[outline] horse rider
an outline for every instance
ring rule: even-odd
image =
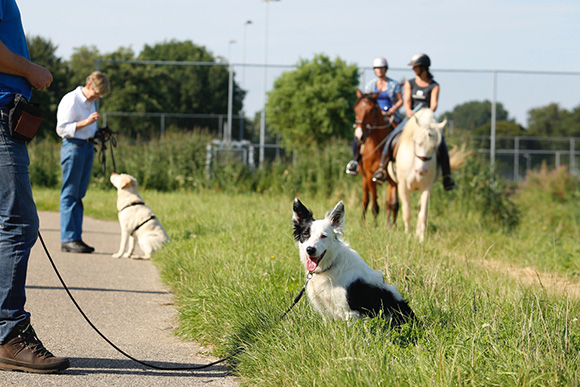
[[[437,110],[439,93],[440,87],[429,70],[431,63],[430,58],[425,54],[415,54],[408,65],[412,67],[415,74],[415,78],[405,83],[404,90],[404,106],[408,120],[420,107],[427,107],[433,111]],[[380,166],[373,176],[373,181],[377,182],[381,184],[386,181],[387,177],[386,167],[393,156],[393,140],[403,129],[404,125],[399,125],[390,135],[387,141],[381,156]],[[448,149],[443,136],[437,151],[437,158],[442,170],[444,190],[451,190],[455,188],[455,183],[451,175],[451,172]]]
[[[403,119],[398,111],[403,104],[403,101],[400,84],[394,80],[386,76],[388,65],[387,60],[383,57],[377,57],[372,62],[374,71],[377,77],[369,82],[365,85],[364,93],[378,93],[377,102],[386,121],[391,125],[400,123]],[[360,158],[360,148],[361,142],[355,134],[353,142],[353,159],[347,164],[346,173],[350,175],[358,175],[358,161]]]

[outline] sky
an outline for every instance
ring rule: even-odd
[[[372,78],[371,63],[375,57],[384,56],[389,64],[388,76],[399,81],[414,76],[407,64],[415,53],[428,53],[432,62],[431,70],[441,87],[438,114],[449,111],[460,103],[497,99],[518,123],[526,126],[528,110],[556,103],[569,111],[580,104],[580,1],[576,0],[425,0],[403,1],[379,0],[283,0],[266,2],[262,0],[101,0],[97,2],[73,0],[17,0],[27,35],[47,38],[58,47],[56,54],[66,61],[80,46],[95,46],[102,55],[126,46],[138,54],[144,46],[175,40],[189,40],[234,64],[237,82],[247,90],[246,113],[251,116],[263,106],[265,89],[270,90],[276,77],[303,59],[310,60],[318,53],[367,69],[362,72],[361,83]],[[263,63],[278,65],[263,72]]]

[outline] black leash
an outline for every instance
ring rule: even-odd
[[[85,320],[101,338],[102,338],[113,348],[126,357],[146,367],[147,367],[159,370],[180,371],[187,370],[198,370],[207,368],[226,361],[243,351],[242,349],[239,349],[231,355],[208,364],[195,366],[179,367],[163,367],[159,366],[139,360],[128,354],[122,350],[111,341],[102,333],[99,330],[89,319],[74,298],[60,274],[51,256],[39,231],[38,235],[47,256],[62,285],[75,306]]]
[[[115,137],[113,136],[114,132],[107,126],[98,129],[93,139],[94,143],[98,148],[98,144],[100,144],[100,148],[98,151],[98,157],[102,165],[103,173],[104,176],[107,177],[106,172],[106,158],[107,142],[110,142],[110,148],[111,158],[113,166],[113,172],[117,173],[113,150],[113,148],[117,146],[117,142]]]
[[[306,289],[306,287],[313,276],[313,272],[309,272],[305,283],[301,290],[295,298],[293,303],[283,314],[280,318],[280,322],[287,314],[300,300],[304,294]]]
[[[224,362],[244,351],[241,347],[232,354],[226,357],[211,363],[203,365],[183,367],[163,367],[159,366],[139,360],[123,351],[103,334],[92,322],[86,315],[75,299],[64,281],[53,260],[39,231],[38,235],[44,250],[58,278],[69,297],[86,322],[91,326],[96,333],[112,347],[127,358],[147,367],[159,370],[173,371],[194,370],[204,369]],[[313,276],[313,272],[309,272],[305,283],[298,295],[295,298],[293,303],[283,314],[280,318],[280,322],[293,307],[297,304],[304,294],[308,283]]]

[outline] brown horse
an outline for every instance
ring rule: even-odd
[[[354,107],[356,117],[355,126],[355,135],[358,141],[362,143],[361,152],[361,156],[359,162],[359,169],[363,177],[363,194],[362,203],[363,207],[362,218],[364,223],[369,202],[369,192],[372,200],[372,211],[376,221],[379,211],[379,206],[377,202],[377,183],[372,180],[373,174],[379,167],[381,156],[387,137],[397,125],[386,121],[377,103],[378,93],[374,94],[364,94],[357,89],[357,98]],[[389,179],[388,184],[386,203],[387,223],[394,226],[399,208],[396,183]]]

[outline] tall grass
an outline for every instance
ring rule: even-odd
[[[459,212],[433,217],[427,243],[422,247],[398,228],[394,230],[360,224],[353,203],[347,204],[346,238],[371,266],[384,272],[389,283],[396,283],[419,317],[420,324],[391,331],[380,320],[368,320],[355,323],[324,321],[309,306],[306,300],[298,304],[282,322],[277,321],[304,283],[304,273],[299,263],[290,228],[292,198],[273,195],[216,195],[199,193],[182,199],[179,204],[189,212],[173,211],[167,215],[168,229],[178,230],[173,242],[155,256],[164,278],[176,291],[181,319],[180,335],[218,346],[216,354],[225,355],[241,347],[244,351],[233,363],[244,384],[261,386],[344,385],[370,386],[383,385],[577,385],[579,381],[580,325],[580,302],[566,294],[566,288],[525,282],[502,265],[502,250],[509,249],[515,253],[509,261],[528,266],[526,250],[520,249],[519,231],[511,230],[511,238],[499,239],[496,230],[484,228],[474,235]],[[301,197],[319,217],[336,203],[322,198]],[[526,236],[526,242],[532,249],[545,231],[539,230],[533,235]],[[498,261],[497,269],[491,269],[485,262]]]
[[[211,189],[221,192],[239,193],[244,192],[273,193],[306,192],[327,195],[348,190],[352,180],[342,172],[351,151],[345,141],[335,141],[322,151],[315,147],[298,155],[295,162],[274,161],[266,164],[263,169],[253,172],[241,164],[223,163],[212,164],[211,179],[207,180],[206,165],[206,147],[212,139],[207,133],[200,131],[192,133],[170,133],[160,140],[137,144],[120,137],[111,157],[109,142],[105,155],[105,169],[101,162],[100,146],[95,147],[100,151],[95,156],[90,187],[105,189],[110,188],[108,176],[113,170],[113,156],[117,172],[135,176],[142,188],[163,191]],[[50,139],[30,143],[29,150],[31,161],[30,171],[33,186],[55,188],[61,185],[60,152],[60,143]]]
[[[343,177],[342,167],[349,154],[337,144],[326,152],[310,154],[296,166],[271,165],[268,170],[244,178],[240,169],[226,170],[218,182],[196,188],[161,192],[144,187],[141,194],[159,216],[173,241],[155,254],[154,261],[175,294],[180,316],[179,336],[213,346],[215,355],[227,355],[242,347],[243,351],[230,362],[244,386],[332,386],[563,385],[579,385],[580,305],[578,298],[580,211],[576,201],[580,191],[576,179],[568,174],[541,172],[513,195],[502,182],[491,185],[492,176],[474,161],[456,175],[458,189],[447,194],[437,183],[432,197],[426,243],[422,245],[402,231],[402,225],[387,230],[383,217],[360,224],[360,179]],[[291,233],[292,196],[296,195],[320,217],[340,200],[345,201],[347,221],[344,237],[374,269],[382,270],[388,283],[395,283],[419,317],[419,324],[392,331],[377,318],[351,323],[322,320],[303,299],[281,323],[278,319],[304,284],[305,277]],[[113,187],[92,187],[85,201],[87,213],[111,219],[115,217]],[[34,188],[39,208],[53,208],[58,200],[58,190]],[[231,181],[247,185],[240,188],[226,186]],[[533,276],[523,275],[528,266]]]

